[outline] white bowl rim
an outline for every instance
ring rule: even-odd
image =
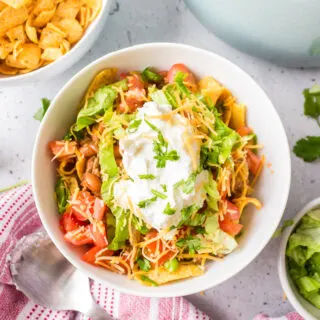
[[[0,77],[0,84],[7,85],[14,84],[14,82],[28,79],[31,82],[33,77],[36,77],[42,73],[45,75],[46,72],[49,72],[55,67],[66,59],[71,55],[75,54],[78,50],[78,49],[82,44],[91,34],[95,29],[99,21],[103,18],[105,10],[108,10],[108,2],[112,0],[106,0],[105,2],[102,0],[102,4],[101,9],[98,15],[91,23],[85,31],[83,36],[68,52],[58,59],[46,65],[28,73],[17,75],[8,76]],[[65,68],[66,69],[69,67]]]
[[[285,293],[289,301],[293,306],[298,313],[303,317],[309,320],[319,320],[315,317],[303,307],[297,298],[291,287],[289,283],[287,270],[286,265],[286,256],[285,254],[288,240],[293,231],[297,225],[297,224],[306,213],[316,207],[320,206],[320,197],[319,197],[311,201],[301,208],[293,219],[293,224],[289,227],[285,229],[281,237],[280,247],[278,261],[278,271],[280,282]]]
[[[103,60],[113,56],[127,52],[133,52],[142,48],[157,47],[177,47],[204,53],[208,54],[226,64],[230,65],[236,70],[242,73],[250,79],[259,88],[274,111],[274,116],[278,118],[280,126],[285,138],[285,145],[283,146],[287,151],[287,172],[286,174],[288,178],[286,184],[284,182],[283,190],[285,190],[283,194],[283,200],[282,204],[279,208],[279,212],[282,212],[277,219],[274,220],[272,229],[270,227],[269,237],[266,237],[260,244],[254,254],[249,257],[245,262],[236,268],[234,272],[226,275],[221,281],[221,283],[229,279],[241,271],[251,263],[261,252],[270,240],[278,225],[281,219],[286,206],[289,194],[291,182],[291,162],[289,145],[286,133],[280,117],[272,102],[258,83],[246,72],[238,66],[229,60],[213,52],[186,44],[165,42],[152,42],[148,43],[139,44],[111,52],[103,56],[92,62],[75,74],[60,90],[52,101],[51,106],[55,105],[56,100],[70,87],[72,83],[85,74],[93,65],[98,64]],[[40,136],[45,129],[44,125],[51,112],[51,107],[46,113],[40,125],[34,146],[32,158],[32,187],[36,205],[38,212],[41,212],[42,205],[38,200],[36,187],[34,183],[36,174],[35,165],[35,159],[37,152]],[[39,213],[40,218],[46,231],[49,235],[51,239],[64,256],[79,270],[83,273],[88,275],[89,272],[78,263],[76,259],[70,258],[62,246],[61,247],[48,226],[44,222],[44,217]],[[108,283],[109,286],[124,293],[148,297],[174,297],[178,294],[169,291],[165,294],[159,293],[153,291],[148,294],[134,291],[118,285]],[[209,289],[213,286],[209,283],[198,288],[189,288],[180,293],[179,296],[185,296]],[[90,278],[107,283],[107,281],[102,280],[94,274],[90,273]]]

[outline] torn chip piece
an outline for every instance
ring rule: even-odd
[[[0,12],[0,22],[1,20],[0,27],[0,36],[3,36],[8,31],[12,28],[17,26],[25,22],[28,18],[28,12],[26,8],[24,7],[17,9],[8,6]]]
[[[11,7],[16,9],[27,6],[32,3],[32,0],[2,0],[3,3],[6,4]],[[0,5],[0,9],[1,11],[1,7]]]
[[[17,26],[12,28],[6,32],[6,36],[9,38],[10,42],[21,41],[21,43],[25,43],[27,40],[26,34],[24,29],[23,25],[19,25]]]
[[[41,50],[38,45],[31,43],[27,43],[29,44],[23,44],[22,46],[22,50],[17,57],[17,60],[26,68],[30,69],[34,69],[38,67],[40,63],[41,55]]]
[[[67,36],[67,40],[72,44],[76,42],[81,38],[83,34],[83,30],[80,24],[77,20],[73,19],[64,19],[59,22],[59,26],[66,32]]]
[[[38,43],[39,42],[38,40],[37,29],[34,27],[30,25],[30,16],[25,25],[25,31],[30,41],[34,43]]]
[[[43,52],[41,56],[41,59],[50,61],[54,61],[60,58],[63,54],[62,50],[59,48],[46,48]]]

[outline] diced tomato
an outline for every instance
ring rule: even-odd
[[[227,207],[226,216],[228,216],[232,221],[236,221],[238,222],[240,218],[240,212],[237,206],[231,202],[229,201],[227,201]]]
[[[86,191],[80,191],[77,196],[76,203],[72,204],[71,207],[72,212],[76,218],[80,221],[84,221],[88,220],[88,215],[92,216],[94,212],[94,208],[95,198],[90,192]]]
[[[67,141],[61,140],[63,141],[53,141],[49,143],[49,147],[54,156],[55,156],[58,158],[63,158],[68,157],[75,156],[76,148],[76,142],[72,141]]]
[[[159,259],[158,264],[159,266],[164,264],[165,262],[169,260],[174,256],[175,252],[171,251],[168,251],[166,254]],[[157,241],[156,241],[149,243],[147,246],[148,249],[151,254],[156,254],[157,250]],[[150,230],[146,236],[147,239],[149,240],[158,236],[158,232],[157,231],[153,229],[154,230]],[[162,242],[159,242],[159,248],[158,246],[159,253],[160,255],[162,251],[163,253],[163,246]]]
[[[243,226],[243,225],[240,224],[233,221],[227,216],[226,217],[225,215],[224,220],[219,220],[219,223],[220,227],[222,230],[230,235],[234,236],[238,234],[241,230]]]
[[[95,246],[90,249],[83,255],[81,259],[86,262],[91,264],[95,264],[96,256],[96,255],[101,249],[101,247]],[[106,256],[112,256],[114,252],[115,251],[109,250],[105,251],[104,251],[103,255]]]
[[[91,224],[90,225],[90,232],[91,238],[92,238],[95,245],[101,248],[105,247],[109,244],[108,243],[106,236],[106,229],[104,223],[101,221],[95,221]]]
[[[127,73],[123,72],[121,72],[119,76],[120,80],[122,80],[126,78],[127,77]]]
[[[237,129],[237,133],[241,136],[244,136],[249,135],[253,133],[253,130],[250,128],[246,126],[243,126]]]
[[[196,83],[195,78],[194,76],[187,67],[183,64],[179,63],[180,64],[174,64],[169,70],[167,74],[167,82],[172,83],[173,83],[176,75],[179,71],[184,73],[188,75],[186,77],[184,80],[185,83],[191,85],[197,84]]]
[[[250,150],[248,148],[247,153],[247,161],[250,172],[255,175],[257,174],[262,164],[262,160],[254,153]]]
[[[143,90],[144,88],[144,84],[142,79],[140,75],[136,73],[134,73],[128,76],[127,75],[128,83],[129,90],[135,90],[133,89]]]
[[[96,198],[94,203],[93,212],[93,218],[97,220],[102,220],[103,217],[106,210],[106,206],[103,201],[102,199]]]
[[[170,260],[175,254],[176,253],[172,251],[168,251],[167,253],[158,260],[158,264],[159,266],[163,265],[166,261]]]
[[[64,239],[74,245],[79,246],[86,244],[88,244],[93,243],[93,239],[91,237],[89,229],[89,226],[82,226],[72,231],[67,232],[64,236]]]
[[[78,221],[75,217],[71,211],[67,212],[65,212],[60,219],[60,224],[61,228],[64,233],[75,230],[76,229],[80,227],[83,223]]]
[[[239,223],[239,221],[241,214],[237,206],[235,205],[231,202],[226,200],[227,202],[227,207],[226,212],[224,216],[224,219],[222,220],[219,219],[219,224],[221,229],[225,232],[233,236],[237,235],[241,230],[243,226]]]
[[[156,253],[157,247],[157,241],[156,241],[149,243],[147,246],[148,250],[153,254]],[[149,240],[158,236],[158,233],[154,228],[147,233],[146,238],[147,239]],[[159,245],[159,252],[163,251],[162,250],[162,242],[160,242]]]

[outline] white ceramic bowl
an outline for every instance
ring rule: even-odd
[[[51,106],[41,124],[34,148],[32,169],[33,188],[36,204],[43,224],[51,238],[58,248],[69,261],[88,276],[103,282],[123,292],[144,296],[166,297],[186,295],[201,291],[217,285],[233,276],[245,267],[255,258],[268,242],[276,228],[282,216],[287,200],[290,185],[291,169],[289,149],[285,132],[279,117],[271,102],[263,91],[254,81],[251,77],[238,67],[224,58],[210,52],[185,45],[164,43],[151,43],[139,45],[111,53],[90,64],[76,75],[66,84],[53,101]],[[55,168],[51,161],[51,155],[48,149],[48,143],[53,140],[62,138],[68,128],[76,119],[77,107],[89,84],[96,73],[105,68],[116,67],[122,70],[140,70],[148,66],[153,66],[161,70],[167,69],[173,64],[178,62],[185,63],[199,78],[211,74],[232,91],[237,98],[248,106],[248,124],[255,129],[261,143],[265,146],[264,151],[267,161],[272,163],[273,174],[269,169],[264,170],[260,180],[256,187],[256,196],[265,204],[259,212],[251,205],[243,216],[243,222],[245,226],[245,232],[236,251],[220,262],[211,263],[203,276],[182,281],[158,287],[146,287],[125,277],[88,264],[80,260],[80,250],[65,242],[59,227],[57,208],[53,195],[56,176]]]
[[[34,85],[38,82],[42,81],[46,81],[50,78],[55,76],[63,72],[70,67],[75,63],[81,59],[86,52],[90,49],[102,30],[103,27],[108,15],[111,2],[111,0],[102,0],[102,5],[101,10],[99,14],[96,18],[89,26],[83,36],[80,40],[69,52],[64,55],[59,59],[51,63],[46,66],[29,73],[18,75],[8,76],[4,75],[0,75],[0,87],[10,86]]]
[[[295,217],[293,225],[285,229],[282,235],[279,255],[278,266],[278,271],[281,284],[284,291],[289,301],[296,310],[301,316],[307,320],[320,320],[320,310],[315,307],[300,295],[296,287],[292,281],[288,273],[286,263],[286,258],[285,254],[288,240],[291,234],[294,230],[297,224],[304,215],[309,211],[316,208],[320,208],[320,197],[310,202],[301,209]]]

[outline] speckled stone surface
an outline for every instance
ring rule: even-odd
[[[308,134],[320,135],[316,122],[303,116],[303,101],[302,90],[320,81],[320,70],[285,69],[243,54],[227,45],[206,30],[194,17],[181,0],[121,0],[114,3],[101,37],[83,59],[62,75],[46,83],[40,84],[35,87],[7,88],[0,88],[0,188],[12,184],[21,179],[30,179],[31,155],[34,142],[39,123],[33,119],[33,115],[40,106],[40,97],[53,98],[66,81],[87,64],[108,52],[135,44],[156,41],[178,42],[185,43],[210,50],[224,56],[240,66],[254,78],[268,94],[280,114],[287,133],[291,148],[297,139]],[[260,311],[273,316],[280,316],[292,310],[290,304],[284,300],[277,273],[277,259],[279,239],[273,239],[259,256],[245,269],[232,279],[208,291],[203,295],[198,294],[186,297],[205,311],[214,319],[250,319]],[[320,195],[320,163],[307,164],[292,155],[292,185],[288,203],[284,218],[291,218],[307,202]],[[272,131],[272,122],[268,124]]]

